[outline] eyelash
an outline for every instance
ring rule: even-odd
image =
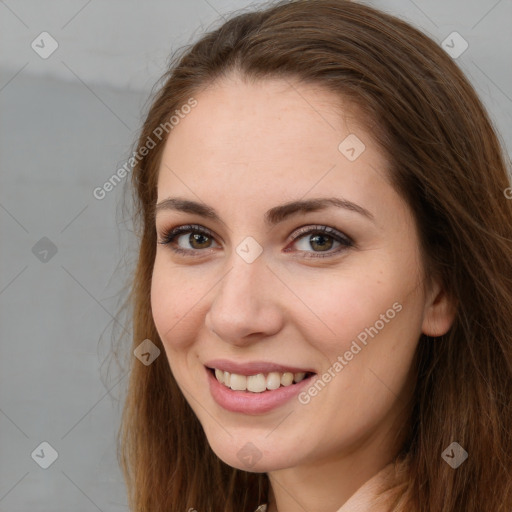
[[[301,251],[312,255],[305,258],[322,258],[331,257],[340,253],[349,248],[354,246],[353,241],[345,235],[331,227],[320,225],[310,226],[298,229],[291,241],[293,243],[307,235],[320,234],[326,235],[343,245],[336,250],[329,252],[325,255],[316,252],[310,253],[310,251]],[[184,249],[171,245],[179,235],[187,233],[198,233],[213,239],[214,237],[211,231],[199,225],[184,225],[164,231],[162,238],[158,243],[164,245],[169,245],[172,251],[179,254],[195,257],[200,257],[197,253],[205,251],[200,249]]]

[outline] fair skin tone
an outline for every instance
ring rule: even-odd
[[[167,229],[188,224],[204,226],[213,236],[180,233],[171,244],[158,243],[151,290],[152,314],[174,376],[203,427],[213,451],[227,464],[245,470],[268,473],[271,483],[270,512],[336,512],[357,489],[391,461],[398,448],[394,438],[410,400],[414,380],[413,357],[421,332],[436,337],[449,330],[454,313],[439,283],[426,287],[418,238],[411,211],[390,184],[385,171],[387,162],[353,109],[322,88],[276,79],[247,84],[233,75],[196,94],[197,106],[174,127],[165,145],[159,174],[157,203],[176,197],[206,204],[216,211],[221,221],[190,213],[161,208],[156,215],[157,240],[163,241]],[[252,414],[228,411],[215,402],[206,383],[204,362],[216,357],[241,362],[256,360],[312,368],[321,376],[366,328],[372,326],[397,302],[402,308],[307,405],[294,399],[266,413]],[[270,228],[263,218],[267,210],[290,201],[333,197],[354,203],[371,215],[332,206],[322,210],[294,214]],[[356,160],[350,161],[337,147],[352,132],[367,146]],[[291,242],[302,226],[329,226],[354,241],[349,247],[324,233],[303,234]],[[264,251],[250,264],[235,250],[250,235]],[[236,454],[250,441],[261,456],[249,470]],[[187,255],[173,253],[172,246],[190,251]]]

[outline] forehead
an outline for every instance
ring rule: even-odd
[[[158,180],[158,202],[172,194],[218,201],[223,198],[239,202],[256,197],[260,198],[262,207],[273,207],[277,198],[290,200],[299,199],[310,192],[314,195],[339,193],[357,200],[370,200],[376,186],[382,186],[386,162],[367,132],[355,105],[345,102],[335,94],[317,86],[279,79],[249,82],[231,77],[218,82],[196,95],[197,104],[171,131],[164,150]],[[359,157],[352,161],[339,149],[344,140],[353,141],[354,136],[365,145]]]

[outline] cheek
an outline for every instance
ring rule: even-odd
[[[381,419],[396,400],[396,395],[409,392],[405,389],[421,330],[422,309],[420,294],[410,293],[410,289],[402,290],[390,285],[379,285],[379,289],[362,289],[359,296],[347,301],[347,295],[339,294],[332,299],[338,301],[337,323],[334,327],[339,337],[331,343],[322,343],[318,337],[313,338],[329,359],[324,371],[335,375],[331,389],[325,398],[332,401],[333,411],[337,411],[340,404],[353,411],[354,426],[363,423],[369,425]],[[346,421],[339,419],[334,412],[331,421],[335,424]]]
[[[365,280],[366,286],[358,286],[356,281],[346,280],[343,287],[330,287],[328,297],[316,295],[317,313],[335,332],[335,336],[326,328],[320,332],[327,332],[329,337],[323,336],[312,324],[306,335],[309,343],[324,355],[320,378],[323,382],[306,389],[301,398],[310,415],[312,424],[326,438],[333,438],[329,448],[334,449],[340,441],[338,432],[343,432],[343,443],[350,444],[360,439],[361,435],[376,428],[393,409],[402,407],[400,398],[407,399],[411,366],[421,328],[421,301],[419,295],[410,294],[408,290],[393,286],[389,280],[386,285]],[[312,301],[316,298],[310,295]]]
[[[340,272],[319,274],[313,281],[310,276],[297,276],[292,287],[298,299],[294,301],[295,318],[303,318],[303,324],[307,330],[306,339],[332,353],[341,354],[350,348],[351,342],[359,335],[364,340],[365,330],[378,322],[378,327],[382,328],[381,314],[392,323],[396,312],[392,305],[403,297],[402,283],[397,283],[392,279],[393,270],[374,263],[370,269],[364,267],[347,269]]]
[[[340,402],[350,408],[356,403],[360,422],[373,421],[387,410],[394,398],[389,389],[400,390],[405,384],[420,334],[422,318],[422,299],[417,287],[417,268],[403,270],[403,266],[387,261],[374,262],[357,269],[353,267],[336,275],[326,275],[305,286],[300,284],[301,279],[297,278],[294,290],[314,314],[309,313],[298,315],[299,309],[305,310],[304,305],[297,300],[295,318],[303,317],[303,338],[322,355],[320,367],[324,375],[323,379],[329,389],[322,400],[332,401],[332,410],[337,411]],[[341,420],[335,414],[331,419],[333,424],[338,424]],[[311,390],[313,397],[317,390]]]
[[[151,285],[151,307],[153,319],[157,330],[166,350],[184,350],[191,342],[192,336],[187,334],[190,330],[190,325],[194,323],[194,317],[197,313],[194,305],[200,299],[195,296],[194,291],[183,282],[178,269],[169,269],[157,256],[154,268]]]

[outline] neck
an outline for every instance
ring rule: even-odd
[[[365,442],[350,454],[334,453],[320,460],[316,460],[314,464],[297,466],[269,472],[268,474],[270,485],[267,512],[296,512],[300,510],[313,510],[317,512],[329,512],[338,511],[364,484],[378,473],[391,462],[396,454],[396,450],[379,439],[374,438]]]

